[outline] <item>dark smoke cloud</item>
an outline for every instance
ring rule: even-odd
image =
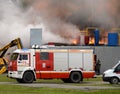
[[[0,44],[5,44],[10,40],[20,36],[25,46],[29,46],[29,32],[30,28],[35,27],[39,27],[43,28],[43,42],[54,41],[63,42],[70,41],[71,38],[75,38],[78,36],[79,30],[89,26],[95,26],[107,29],[110,29],[114,27],[119,27],[120,25],[119,21],[120,21],[119,17],[120,15],[120,1],[116,0],[0,0],[0,7],[1,5],[0,12],[0,26],[2,34],[1,36],[0,34],[1,42]]]
[[[19,0],[21,1],[22,9],[23,7],[25,8],[32,7],[34,12],[35,11],[38,12],[36,13],[41,15],[39,16],[43,16],[43,19],[48,19],[48,22],[52,17],[52,20],[57,19],[55,18],[62,20],[62,21],[71,23],[80,27],[95,26],[103,27],[104,28],[119,27],[120,23],[119,25],[120,7],[120,1],[116,0]],[[38,16],[37,14],[36,16]]]
[[[49,24],[52,23],[50,24],[54,24],[54,20],[56,25],[56,23],[57,19],[58,21],[60,20],[64,22],[69,24],[69,23],[74,25],[80,28],[81,29],[82,27],[82,29],[89,26],[89,27],[92,26],[101,27],[106,29],[110,29],[114,27],[119,27],[120,25],[119,21],[120,11],[120,1],[116,0],[14,0],[18,2],[19,1],[20,8],[24,11],[26,10],[27,11],[32,8],[34,12],[31,13],[34,14],[33,20],[39,20],[39,16],[42,18],[43,22],[44,23],[45,23],[47,27],[52,28]],[[35,21],[35,23],[38,22],[39,24],[39,21]],[[55,30],[51,30],[49,31],[53,31]],[[46,24],[47,22],[48,24]]]
[[[72,23],[76,24],[80,27],[82,28],[90,26],[94,26],[101,27],[106,29],[110,29],[114,27],[119,27],[120,23],[118,21],[120,20],[119,18],[120,12],[119,14],[119,9],[120,5],[118,0],[84,0],[80,6],[80,10],[78,10],[69,17],[69,19]]]

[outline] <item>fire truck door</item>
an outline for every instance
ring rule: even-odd
[[[29,58],[29,54],[20,54],[19,57],[17,65],[18,65],[18,69],[21,70],[25,67],[23,66],[29,66],[30,65]]]
[[[53,69],[53,53],[45,52],[39,52],[41,53],[36,53],[36,70],[39,71],[52,71]]]

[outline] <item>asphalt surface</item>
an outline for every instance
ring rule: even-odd
[[[36,88],[40,87],[39,88],[45,87],[52,88],[58,88],[69,89],[84,90],[86,91],[89,90],[87,91],[92,90],[96,90],[109,89],[113,89],[120,88],[120,84],[116,85],[110,85],[109,83],[97,81],[98,82],[83,82],[76,84],[72,83],[74,84],[68,83],[46,83],[48,82],[44,83],[36,82],[29,84],[22,84],[15,82],[0,82],[0,84],[6,84],[17,85],[29,87],[38,87]]]

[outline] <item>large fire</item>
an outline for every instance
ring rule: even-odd
[[[99,40],[99,45],[106,45],[107,44],[107,40],[104,38],[103,38]],[[90,37],[89,44],[90,45],[94,45],[95,41],[95,38],[93,36],[91,39]]]
[[[72,39],[71,38],[71,43],[75,45],[94,45],[95,43],[95,36],[86,36],[88,37],[87,41],[85,37],[86,37],[85,35],[82,40],[80,37]],[[108,41],[107,36],[108,38],[107,33],[103,34],[105,35],[99,35],[99,44],[97,45],[106,45]],[[88,41],[88,43],[85,42]]]

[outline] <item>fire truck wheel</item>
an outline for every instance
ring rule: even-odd
[[[73,83],[79,83],[81,81],[82,77],[80,73],[78,72],[72,72],[70,76],[70,81]]]
[[[33,73],[28,71],[29,72],[25,72],[23,76],[23,79],[22,79],[24,83],[32,83],[34,81],[34,77]]]

